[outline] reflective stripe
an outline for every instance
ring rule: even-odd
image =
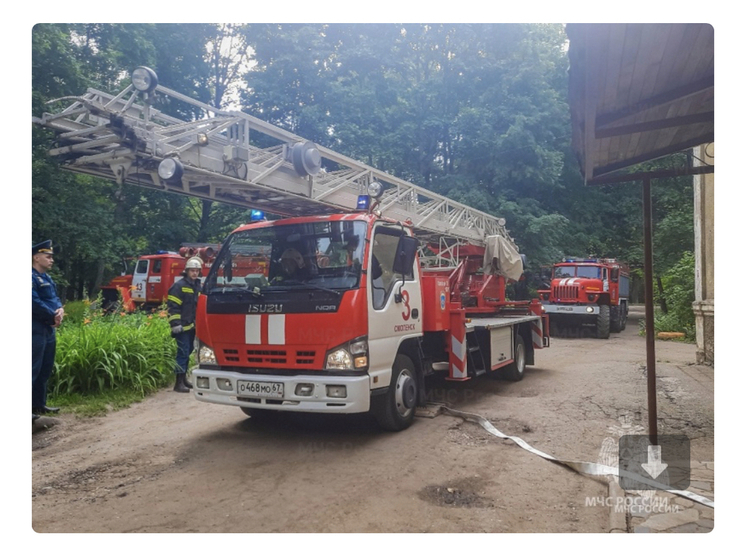
[[[268,320],[268,344],[273,345],[285,345],[285,315],[269,315]]]
[[[190,330],[196,326],[194,324],[190,324],[190,325],[183,326],[183,331],[187,331]]]
[[[245,322],[245,343],[248,345],[257,345],[261,344],[261,315],[246,315]]]
[[[194,292],[195,291],[191,288],[187,287],[182,287],[182,292],[185,293],[189,293],[193,294]]]
[[[178,320],[182,319],[181,318],[181,314],[174,314],[169,316],[169,321]]]
[[[168,300],[172,301],[177,304],[180,305],[182,304],[182,300],[177,297],[173,295],[168,295]]]

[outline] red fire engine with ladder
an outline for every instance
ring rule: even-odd
[[[507,301],[505,295],[506,282],[519,279],[524,263],[503,219],[481,212],[324,148],[242,112],[216,109],[157,84],[156,74],[142,66],[132,73],[132,84],[115,96],[91,89],[60,112],[33,120],[57,132],[57,146],[50,151],[67,169],[142,186],[262,210],[285,218],[274,221],[259,220],[237,228],[223,243],[204,280],[197,315],[198,365],[192,372],[195,396],[199,401],[237,406],[251,416],[293,411],[346,414],[372,411],[382,428],[401,431],[412,423],[416,407],[425,403],[425,378],[437,373],[459,383],[486,373],[520,381],[538,349],[549,346],[548,321],[539,301]],[[157,110],[166,98],[190,105],[203,118],[184,122]]]

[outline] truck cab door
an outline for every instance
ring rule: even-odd
[[[149,260],[145,259],[140,259],[137,264],[133,275],[131,295],[133,300],[140,303],[144,303],[146,300],[146,294],[149,266]]]
[[[371,378],[371,388],[382,388],[389,385],[392,366],[402,340],[406,338],[419,336],[422,332],[422,301],[419,269],[416,262],[408,273],[401,274],[394,271],[400,237],[406,233],[400,228],[386,224],[377,224],[373,230],[368,258],[368,272],[366,276],[368,296],[369,346],[369,371]]]

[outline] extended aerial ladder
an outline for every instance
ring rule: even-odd
[[[386,217],[408,223],[419,237],[441,247],[438,260],[454,260],[458,252],[452,249],[462,244],[484,246],[487,237],[500,236],[518,250],[505,227],[505,220],[467,206],[313,143],[287,131],[240,111],[219,109],[159,85],[155,72],[140,66],[132,73],[132,83],[115,96],[91,88],[83,96],[58,99],[49,103],[71,102],[64,110],[33,118],[33,122],[56,132],[56,145],[49,154],[60,159],[65,169],[149,188],[255,209],[282,216],[297,216],[355,211],[359,195],[365,194],[370,183],[378,182],[384,189],[377,209]],[[198,117],[187,121],[170,116],[157,107],[178,103]]]

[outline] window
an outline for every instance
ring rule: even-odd
[[[205,283],[204,293],[208,293],[214,289],[237,292],[248,290],[254,293],[289,292],[302,292],[314,289],[343,290],[358,288],[367,226],[363,221],[331,221],[262,227],[235,232],[226,242],[212,266]]]
[[[148,270],[148,260],[139,260],[136,267],[135,273],[140,274],[146,274]]]
[[[162,260],[158,259],[153,261],[153,265],[152,272],[155,273],[160,273],[161,271],[162,264]]]
[[[372,252],[370,272],[371,278],[373,308],[379,310],[383,308],[390,295],[394,285],[399,276],[393,272],[393,265],[400,236],[404,234],[402,230],[388,227],[378,227],[375,232],[372,244]],[[413,271],[404,276],[406,280],[413,280]]]

